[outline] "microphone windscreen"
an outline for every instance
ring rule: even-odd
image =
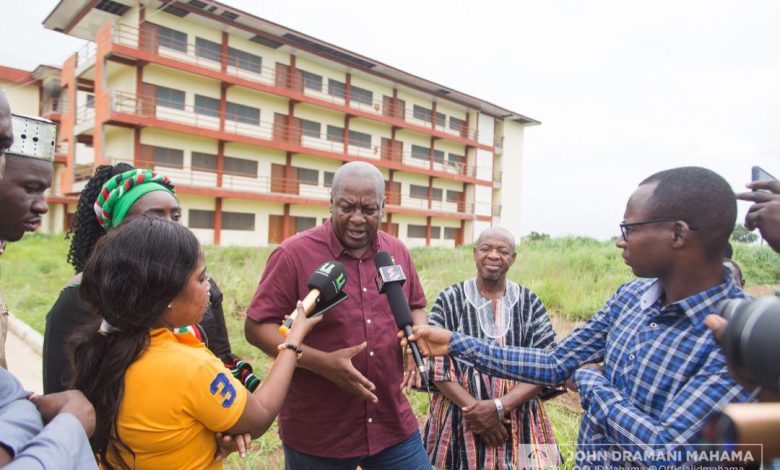
[[[374,257],[374,262],[377,269],[384,267],[389,266],[394,264],[392,258],[388,252],[384,251],[379,251]]]
[[[317,289],[320,293],[320,302],[328,302],[337,296],[342,290],[347,280],[347,276],[343,264],[337,261],[329,261],[324,263],[313,272],[308,281],[307,286],[311,289]]]
[[[385,292],[387,296],[396,323],[399,328],[413,324],[410,308],[407,300],[405,296],[400,283],[396,282],[392,282],[387,284]],[[377,269],[393,265],[394,264],[389,253],[385,251],[380,251],[375,255],[374,260]]]

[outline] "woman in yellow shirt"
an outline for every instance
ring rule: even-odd
[[[194,234],[181,225],[161,218],[141,217],[126,223],[101,238],[85,267],[80,294],[98,317],[96,323],[75,338],[72,345],[76,388],[82,391],[95,407],[98,426],[90,442],[103,468],[223,468],[216,459],[216,432],[233,435],[248,433],[254,438],[266,431],[277,415],[287,391],[304,338],[318,320],[298,315],[262,387],[250,394],[203,344],[189,335],[173,334],[174,329],[198,323],[209,304],[209,285],[203,253]]]

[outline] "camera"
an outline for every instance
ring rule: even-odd
[[[780,296],[762,297],[755,299],[733,299],[722,301],[716,312],[729,322],[721,342],[729,366],[733,373],[745,381],[755,385],[759,385],[776,393],[780,393]]]

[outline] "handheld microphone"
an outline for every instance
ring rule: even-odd
[[[403,330],[411,349],[414,361],[424,384],[428,384],[426,370],[416,343],[407,339],[413,334],[412,328],[413,320],[408,302],[403,293],[401,286],[406,279],[400,266],[394,264],[389,253],[385,251],[380,251],[373,258],[378,271],[378,286],[380,293],[386,294],[396,323],[399,329]]]
[[[346,300],[347,296],[342,290],[348,279],[343,265],[337,261],[330,261],[323,264],[312,273],[307,283],[310,291],[302,301],[305,315],[309,317],[322,314],[336,305]],[[284,336],[286,336],[299,311],[295,308],[279,328],[279,332]]]

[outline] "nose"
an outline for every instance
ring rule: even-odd
[[[36,196],[33,202],[31,209],[33,213],[40,215],[46,214],[48,211],[48,207],[46,203],[45,197],[43,193]]]
[[[361,209],[357,208],[350,215],[349,221],[354,224],[359,225],[365,223],[366,219],[366,218]]]
[[[616,246],[621,249],[622,249],[626,248],[627,244],[627,242],[622,235],[623,234],[619,234],[616,241]]]

